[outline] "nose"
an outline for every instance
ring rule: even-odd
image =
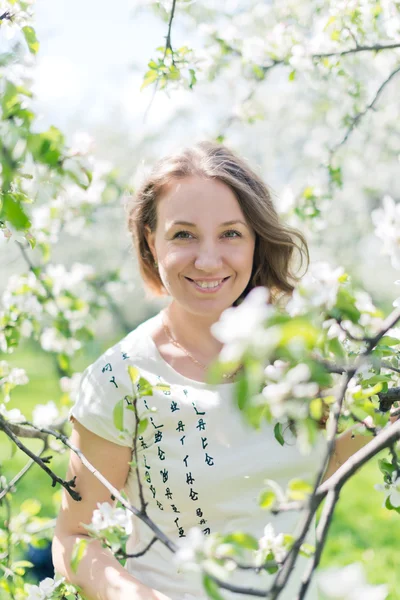
[[[203,271],[212,272],[220,269],[223,264],[222,257],[218,249],[214,245],[208,244],[199,247],[196,255],[194,264],[195,268]]]

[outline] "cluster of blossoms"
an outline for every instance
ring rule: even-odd
[[[372,221],[375,226],[375,234],[382,242],[381,253],[390,257],[392,266],[396,269],[400,269],[400,246],[399,241],[400,219],[400,203],[395,203],[394,199],[389,195],[385,195],[382,200],[383,207],[372,211],[371,216]]]
[[[4,395],[4,401],[5,403],[9,402],[10,398],[10,394],[11,390],[17,386],[24,385],[28,384],[29,380],[25,370],[21,368],[10,368],[9,364],[5,361],[0,361],[0,388]]]
[[[90,156],[85,156],[85,167],[92,172],[92,182],[88,188],[84,189],[73,183],[66,183],[56,197],[42,204],[36,205],[32,210],[32,232],[38,243],[49,243],[54,244],[58,242],[62,231],[72,236],[86,236],[88,219],[92,217],[93,212],[103,201],[103,194],[107,187],[105,176],[110,170],[112,165],[108,162],[96,160]],[[85,140],[81,133],[79,139],[75,139],[75,147],[73,146],[72,155],[78,156],[87,152],[90,147],[90,140]],[[78,170],[82,168],[83,161],[81,157],[78,163],[75,157],[64,162],[65,168]],[[28,181],[26,185],[27,193],[31,192]]]
[[[222,362],[238,361],[247,350],[254,355],[265,355],[270,348],[274,348],[280,338],[279,329],[271,327],[266,331],[265,326],[267,319],[277,311],[272,305],[268,305],[269,291],[263,287],[257,287],[252,290],[238,307],[232,307],[225,310],[218,321],[212,325],[211,329],[213,336],[224,344],[219,357]]]
[[[174,561],[180,570],[198,572],[203,571],[226,580],[229,573],[237,568],[238,562],[247,562],[257,568],[268,562],[281,563],[284,559],[293,541],[293,537],[282,533],[275,534],[273,526],[269,523],[264,529],[263,535],[258,541],[258,548],[251,550],[238,550],[238,546],[227,536],[215,533],[206,537],[199,527],[194,527],[189,530],[186,538],[179,539],[179,547],[174,557]]]
[[[311,375],[310,367],[306,363],[301,363],[291,368],[287,362],[281,360],[277,360],[272,364],[268,365],[264,370],[266,378],[266,385],[263,389],[262,393],[264,397],[268,402],[273,417],[279,419],[285,414],[295,418],[303,418],[307,416],[308,410],[308,405],[297,402],[297,400],[314,397],[319,392],[319,387],[317,383],[310,381]]]
[[[56,265],[50,264],[42,271],[39,279],[33,272],[22,275],[15,275],[10,278],[2,297],[2,305],[4,309],[0,316],[9,323],[18,323],[21,336],[29,337],[40,329],[39,324],[39,318],[42,322],[46,318],[50,321],[57,318],[61,315],[68,323],[69,330],[73,334],[86,326],[90,311],[90,303],[98,303],[99,299],[90,284],[95,274],[92,266],[79,263],[74,263],[68,271],[63,264]],[[62,331],[51,326],[41,326],[40,342],[44,350],[73,355],[81,346],[81,342],[71,336],[65,336]],[[5,353],[8,349],[5,334],[0,333],[0,347]]]
[[[27,584],[25,585],[25,589],[28,594],[27,600],[43,600],[52,599],[56,598],[61,597],[62,590],[59,589],[66,579],[62,577],[58,579],[46,578],[41,581],[39,585]]]
[[[334,269],[327,263],[322,261],[311,264],[309,270],[296,287],[291,298],[287,304],[286,309],[291,316],[301,315],[310,311],[330,310],[335,305],[340,284],[347,278],[343,267],[338,267]]]
[[[41,428],[45,428],[51,425],[56,421],[59,416],[59,411],[54,401],[50,401],[46,404],[37,404],[33,410],[32,415],[32,421],[35,426]]]
[[[98,508],[93,511],[92,520],[90,525],[84,526],[92,536],[97,538],[106,539],[110,546],[112,551],[116,552],[121,546],[121,542],[127,539],[132,532],[133,525],[132,516],[128,511],[121,507],[114,507],[106,502],[97,504]]]

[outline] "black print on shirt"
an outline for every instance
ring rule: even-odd
[[[196,510],[196,514],[198,517],[202,517],[203,515],[202,509],[201,508],[197,508]]]
[[[107,363],[102,369],[102,371],[103,373],[107,371],[112,371],[112,367],[110,363]]]
[[[126,395],[124,398],[125,401],[128,406],[133,406],[133,397],[129,395]]]
[[[202,445],[202,446],[203,451],[208,445],[207,438],[205,437],[201,437]]]
[[[163,483],[166,483],[168,480],[168,470],[164,469],[163,471],[160,471],[161,477],[162,475]]]
[[[150,469],[151,468],[149,464],[148,466],[146,463],[146,457],[147,456],[143,455],[144,461],[144,467],[145,465],[146,469]]]
[[[184,430],[185,424],[181,421],[178,422],[178,428],[177,426],[176,431],[181,432],[185,431]]]
[[[129,355],[127,353],[123,352],[122,353],[122,359],[125,360],[129,358]]]
[[[158,446],[158,456],[160,459],[161,460],[165,460],[165,452],[160,448],[162,447]]]
[[[157,443],[161,441],[162,439],[162,432],[160,431],[156,431],[155,434],[155,443]]]
[[[186,436],[185,435],[181,437],[180,440],[182,445],[184,445],[184,441],[183,441]]]
[[[187,456],[183,459],[183,463],[184,461],[186,468],[187,466],[187,460],[189,457],[189,455],[185,455]]]
[[[165,426],[163,424],[159,425],[155,425],[153,418],[154,417],[150,417],[150,420],[152,424],[155,429],[159,429],[160,428]]]
[[[209,456],[206,452],[205,457],[205,461],[208,466],[214,466],[214,461],[213,457]]]
[[[156,503],[157,501],[157,506],[158,506],[160,510],[164,510],[162,505],[157,499]]]
[[[147,449],[148,447],[146,443],[143,438],[143,436],[139,436],[139,441],[141,442],[141,446],[143,449]]]
[[[203,412],[199,411],[198,410],[194,402],[192,402],[192,404],[196,413],[196,415],[200,415],[199,416],[203,415],[204,417],[205,413],[203,410]]]
[[[147,483],[151,483],[151,479],[149,471],[146,471],[145,474],[145,479]]]
[[[188,484],[192,484],[195,480],[192,476],[191,472],[190,472],[186,474],[186,483]]]
[[[180,512],[177,507],[173,504],[172,503],[171,507],[175,513],[180,513]]]
[[[176,412],[174,411],[180,410],[180,409],[177,404],[177,402],[173,401],[171,403],[170,409],[171,407],[171,412]]]
[[[205,430],[206,422],[203,421],[203,419],[199,419],[198,422],[197,426],[195,427],[199,429],[199,431],[201,430]]]
[[[110,380],[110,382],[114,384],[117,389],[118,387],[118,386],[115,380],[115,376],[113,376]]]
[[[198,493],[196,492],[191,488],[190,491],[189,496],[191,500],[196,501],[198,500]]]
[[[206,535],[210,535],[211,531],[210,533],[210,528],[205,528],[203,531],[204,534]]]
[[[156,495],[156,491],[153,485],[150,486],[150,490],[152,493],[154,499]]]
[[[186,537],[184,533],[184,531],[183,527],[179,525],[179,518],[178,518],[174,521],[178,529],[179,538],[180,537]]]
[[[167,489],[166,487],[166,491],[165,495],[167,498],[168,499],[173,499],[172,492],[171,493],[169,486]]]

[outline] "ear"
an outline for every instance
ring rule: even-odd
[[[145,237],[148,244],[154,260],[156,260],[156,255],[154,239],[155,239],[155,232],[151,232],[150,228],[147,224],[145,227]]]

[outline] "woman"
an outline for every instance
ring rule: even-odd
[[[137,192],[127,220],[135,242],[143,282],[153,293],[172,297],[167,308],[138,327],[104,354],[84,372],[78,400],[70,412],[73,423],[72,442],[116,489],[124,489],[133,505],[140,507],[139,486],[131,464],[136,415],[126,408],[123,433],[114,426],[113,411],[115,404],[133,392],[126,366],[133,364],[150,383],[167,383],[171,391],[158,391],[138,403],[139,415],[153,406],[157,409],[138,442],[140,478],[149,516],[174,542],[185,536],[191,527],[200,527],[204,533],[242,531],[261,537],[269,520],[277,532],[292,533],[299,515],[292,513],[273,517],[259,508],[257,498],[266,478],[274,479],[284,487],[293,476],[313,480],[318,468],[323,443],[308,457],[300,456],[294,443],[279,447],[268,423],[259,431],[251,430],[232,401],[236,373],[225,373],[223,382],[214,386],[206,383],[206,368],[217,359],[222,347],[210,330],[225,309],[240,302],[256,285],[269,287],[271,303],[291,294],[296,277],[289,270],[295,248],[309,256],[302,234],[281,224],[265,184],[245,162],[223,145],[205,141],[160,161]],[[87,533],[82,524],[89,524],[98,502],[113,502],[107,489],[85,468],[73,452],[66,479],[76,478],[76,487],[83,499],[78,503],[64,492],[53,543],[55,570],[80,587],[87,598],[106,600],[161,599],[184,600],[206,597],[200,581],[176,568],[169,550],[158,541],[140,558],[129,559],[124,567],[97,541],[90,544],[76,574],[72,572],[69,563],[74,542]],[[127,550],[130,554],[142,551],[152,539],[152,531],[136,517]],[[237,584],[267,589],[273,576],[241,571],[232,579]],[[290,586],[280,597],[293,600],[306,558],[301,559]],[[356,449],[349,437],[336,454],[343,460]],[[316,598],[313,586],[307,598]]]

